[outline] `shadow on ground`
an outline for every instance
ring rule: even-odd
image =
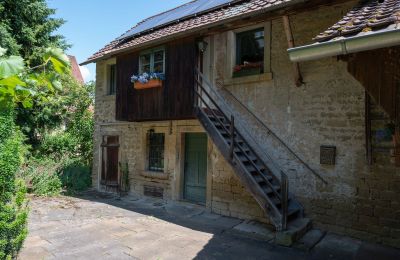
[[[183,202],[173,202],[156,199],[130,196],[120,198],[114,195],[89,191],[72,197],[32,198],[29,220],[29,235],[18,258],[23,259],[177,259],[304,259],[400,259],[400,250],[367,243],[357,240],[328,233],[311,251],[283,247],[273,244],[274,234],[266,227],[258,223],[244,221],[207,212],[204,207]]]
[[[258,223],[256,228],[253,224],[247,224],[243,220],[219,215],[207,212],[203,206],[193,204],[184,202],[169,202],[154,198],[124,197],[120,198],[111,194],[89,191],[76,196],[77,198],[84,199],[107,204],[152,217],[190,229],[206,233],[212,234],[212,238],[207,243],[197,254],[195,259],[309,259],[310,255],[305,252],[291,248],[282,247],[269,243],[274,239],[274,235],[270,228]]]

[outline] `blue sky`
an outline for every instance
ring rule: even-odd
[[[175,7],[184,3],[189,2],[189,0],[47,0],[49,7],[57,9],[55,17],[64,19],[67,22],[59,29],[57,33],[64,35],[69,43],[73,45],[66,53],[76,56],[79,63],[82,62],[92,54],[114,39],[119,36],[138,22],[150,16]],[[89,70],[82,69],[83,74],[87,74],[84,80],[94,80],[95,74],[95,64],[90,64],[85,67]]]

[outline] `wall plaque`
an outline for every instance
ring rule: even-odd
[[[335,165],[336,159],[336,147],[334,146],[320,146],[320,164],[331,165]]]

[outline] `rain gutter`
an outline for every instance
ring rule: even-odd
[[[397,45],[400,45],[400,29],[385,29],[378,32],[371,32],[361,33],[355,36],[344,38],[335,39],[328,42],[318,43],[287,49],[291,62],[297,62],[313,60],[328,57],[342,55],[375,49],[389,47]]]

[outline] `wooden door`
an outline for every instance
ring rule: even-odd
[[[104,185],[118,185],[118,164],[119,160],[118,156],[119,152],[119,140],[118,136],[104,136],[102,146],[102,162],[101,183]]]
[[[206,200],[206,187],[207,165],[207,135],[202,133],[189,133],[185,135],[185,156],[184,179],[184,199],[198,203],[205,204]]]

